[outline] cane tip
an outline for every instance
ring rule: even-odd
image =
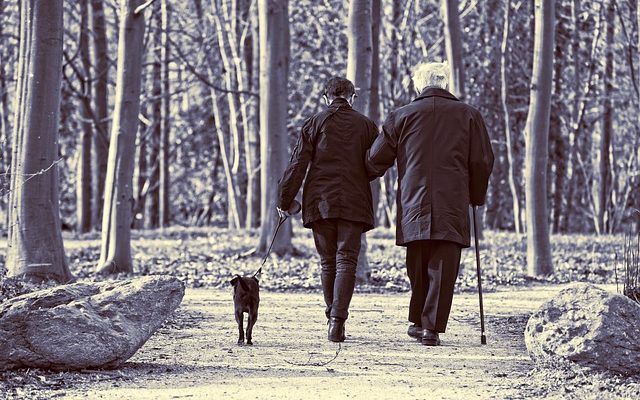
[[[482,345],[486,345],[487,344],[486,341],[486,337],[483,333],[483,335],[481,335],[481,343]]]

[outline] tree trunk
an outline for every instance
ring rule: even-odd
[[[254,228],[260,225],[260,156],[258,98],[250,95],[247,99],[248,116],[247,127],[245,134],[247,181],[246,214],[246,228]],[[250,1],[249,14],[249,19],[251,27],[251,33],[247,38],[245,44],[245,61],[248,72],[248,85],[247,90],[252,91],[259,91],[259,61],[260,57],[257,1]]]
[[[91,230],[92,226],[91,193],[92,188],[91,181],[91,155],[93,128],[91,121],[90,99],[91,97],[91,80],[88,26],[88,5],[86,1],[80,2],[81,17],[80,38],[79,42],[81,63],[83,67],[82,96],[85,97],[81,102],[81,115],[83,120],[81,124],[81,138],[78,144],[78,157],[76,183],[76,213],[77,217],[76,226],[78,232],[85,233]]]
[[[565,156],[562,143],[563,137],[562,122],[561,115],[568,115],[564,113],[564,102],[558,97],[562,92],[562,71],[564,67],[564,60],[562,56],[564,49],[566,45],[563,34],[566,28],[564,22],[565,18],[559,18],[555,25],[555,36],[552,92],[550,110],[550,118],[548,152],[549,158],[547,166],[547,189],[550,202],[549,216],[550,226],[550,234],[556,233],[560,223],[562,200],[561,190],[564,171],[564,160]],[[556,2],[556,15],[562,15],[564,11],[561,2]]]
[[[348,27],[348,45],[347,78],[353,82],[356,88],[358,96],[354,101],[353,108],[365,115],[369,115],[370,110],[372,54],[373,47],[372,40],[371,0],[351,0],[349,4]]]
[[[458,0],[441,0],[441,11],[444,24],[445,47],[450,70],[450,84],[451,92],[464,102],[465,95],[465,87],[464,89],[465,79],[464,66],[462,58],[462,37],[458,13]]]
[[[613,129],[613,106],[612,102],[613,90],[614,55],[615,15],[615,3],[611,0],[608,3],[605,20],[607,25],[606,32],[606,44],[605,67],[603,78],[604,88],[602,102],[602,134],[600,144],[600,161],[599,168],[600,182],[598,194],[598,215],[599,233],[604,234],[609,232],[609,223],[610,217],[609,208],[611,204],[612,179],[610,155]]]
[[[381,116],[380,97],[380,32],[382,19],[381,10],[381,0],[371,0],[371,7],[372,13],[371,19],[372,41],[372,53],[371,76],[371,92],[369,106],[369,112],[368,117],[374,121],[379,126]]]
[[[636,176],[634,180],[636,189],[633,191],[635,200],[635,207],[638,212],[634,212],[635,218],[635,231],[640,233],[640,177]],[[636,1],[636,15],[637,38],[638,42],[637,45],[637,49],[640,49],[640,0]],[[636,162],[637,170],[640,169],[640,146],[637,145],[640,140],[639,135],[636,135]],[[638,113],[636,119],[637,129],[640,129],[640,95],[637,100],[638,108]],[[640,80],[640,62],[639,65],[638,76]]]
[[[159,226],[163,228],[169,226],[171,218],[170,201],[170,173],[169,169],[170,157],[170,133],[171,129],[170,110],[170,86],[169,75],[170,53],[170,44],[168,39],[170,19],[170,10],[166,0],[161,0],[161,41],[160,45],[161,49],[161,66],[162,92],[163,94],[161,102],[162,116],[161,121],[159,165],[159,211]]]
[[[163,97],[169,93],[163,93],[162,58],[162,20],[161,3],[157,2],[155,4],[153,16],[155,20],[155,29],[153,33],[153,54],[151,54],[152,64],[152,101],[150,106],[152,118],[152,125],[148,143],[148,158],[147,167],[148,185],[149,189],[147,194],[145,208],[145,228],[150,229],[154,229],[160,226],[159,209],[160,200],[159,196],[160,176],[160,146],[162,137],[163,121]]]
[[[67,282],[73,279],[67,264],[60,227],[57,162],[58,156],[58,131],[62,64],[63,20],[63,0],[36,1],[32,0],[22,0],[20,6],[20,39],[17,88],[15,92],[13,146],[8,246],[6,262],[9,276],[21,276],[34,280],[53,279],[59,282]]]
[[[520,198],[516,181],[516,172],[517,170],[515,149],[512,140],[512,136],[510,120],[510,115],[508,107],[508,88],[509,88],[507,76],[507,58],[510,23],[510,2],[506,0],[504,17],[503,34],[501,45],[501,60],[500,64],[501,82],[501,99],[504,118],[505,138],[507,165],[507,177],[512,199],[512,209],[514,222],[514,226],[516,233],[522,233],[522,215],[520,204]]]
[[[6,70],[4,61],[0,66],[0,210],[5,211],[5,218],[0,223],[4,224],[6,229],[8,222],[8,212],[9,214],[7,199],[6,195],[9,191],[10,182],[8,182],[9,173],[8,169],[11,164],[11,147],[10,138],[9,115],[9,105],[7,89]],[[0,24],[0,47],[4,48],[6,45],[2,24]],[[0,15],[3,15],[5,10],[4,5],[4,1],[0,0]],[[0,270],[0,277],[3,275]]]
[[[91,0],[92,23],[93,55],[94,76],[93,99],[94,103],[93,110],[98,123],[95,127],[92,143],[93,148],[91,164],[92,168],[92,224],[98,229],[102,220],[103,207],[109,144],[109,120],[108,97],[109,61],[106,37],[106,24],[103,4],[103,0]]]
[[[566,173],[566,149],[564,132],[565,132],[562,115],[567,115],[564,103],[561,98],[557,98],[552,106],[552,113],[550,121],[551,127],[550,137],[552,142],[549,151],[552,156],[553,164],[556,168],[552,172],[550,167],[547,173],[553,172],[554,181],[552,186],[550,181],[548,187],[553,189],[552,195],[553,201],[552,218],[552,233],[558,233],[561,225],[561,221],[564,217],[562,213],[564,198],[564,185]],[[559,60],[554,65],[555,70],[554,75],[555,94],[559,94],[563,93],[562,81],[562,72],[565,64]],[[557,43],[556,50],[557,57],[560,58],[565,47],[561,43]],[[559,33],[562,26],[559,22],[557,27]]]
[[[151,127],[146,125],[144,121],[138,121],[138,130],[140,139],[137,151],[137,169],[134,167],[134,174],[136,181],[136,188],[133,205],[133,217],[132,226],[135,230],[144,228],[146,218],[145,214],[146,210],[145,206],[148,189],[148,163],[147,150],[149,139],[149,132]]]
[[[353,108],[365,115],[370,115],[373,58],[372,19],[372,0],[351,0],[349,4],[349,10],[347,27],[348,41],[347,79],[351,80],[355,85],[358,96],[354,101]],[[362,234],[361,239],[361,245],[356,272],[356,278],[359,283],[368,282],[370,277],[370,269],[366,255],[367,247],[366,234]]]
[[[260,53],[260,113],[261,189],[262,196],[261,209],[261,224],[258,253],[266,252],[278,219],[276,210],[278,182],[286,167],[288,142],[287,127],[287,94],[290,45],[288,10],[288,0],[267,0],[259,2]],[[291,225],[288,220],[281,228],[273,247],[274,253],[281,254],[292,250],[291,237]]]
[[[525,182],[526,197],[527,255],[528,273],[533,276],[547,275],[553,272],[549,231],[547,196],[547,175],[549,123],[553,64],[555,5],[555,0],[535,0],[535,31],[532,78],[530,96],[530,102],[526,125]]]
[[[144,16],[142,12],[135,14],[135,9],[143,2],[139,0],[122,0],[120,10],[120,19],[116,89],[108,167],[105,188],[105,195],[101,251],[99,273],[133,272],[130,243],[130,233],[132,218],[132,205],[133,201],[132,184],[137,126],[139,112],[144,30]]]
[[[380,40],[381,16],[381,0],[372,0],[371,11],[372,9],[372,55],[371,78],[371,92],[369,106],[369,113],[368,117],[374,121],[379,126],[381,115],[380,98]],[[380,178],[371,182],[372,198],[374,214],[375,224],[379,226],[379,221],[377,216],[380,202]]]
[[[575,220],[576,206],[576,196],[578,176],[577,171],[577,165],[575,159],[577,143],[576,136],[577,130],[575,125],[578,120],[580,101],[579,95],[581,92],[582,85],[580,67],[582,61],[580,55],[580,31],[579,26],[580,4],[580,0],[573,0],[571,3],[571,20],[573,28],[571,34],[571,45],[572,67],[573,72],[572,81],[573,83],[572,88],[575,94],[572,104],[571,119],[571,123],[568,140],[568,144],[567,179],[566,207],[563,211],[566,216],[558,229],[570,232],[572,228],[571,221]],[[573,204],[573,208],[568,206]]]

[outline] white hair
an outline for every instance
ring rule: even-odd
[[[449,67],[447,62],[432,63],[422,63],[415,66],[413,70],[412,79],[414,87],[417,92],[420,92],[427,87],[436,87],[448,90],[450,75]]]

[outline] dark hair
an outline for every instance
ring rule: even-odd
[[[347,79],[339,77],[332,77],[326,82],[324,92],[323,94],[330,97],[337,97],[339,96],[348,97],[355,93],[355,88],[352,82]]]

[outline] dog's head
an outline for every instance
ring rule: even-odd
[[[259,284],[259,279],[261,272],[261,268],[256,271],[256,272],[253,276],[249,277],[243,277],[238,274],[235,275],[233,279],[228,282],[234,287],[234,291],[237,289],[238,285],[244,290],[242,291],[250,291],[249,285],[247,283],[246,279],[250,279],[256,282],[256,284]]]
[[[236,274],[234,278],[229,282],[234,288],[234,291],[239,285],[241,286],[243,290],[248,291],[249,289],[247,285],[244,281],[242,277],[240,275]]]

